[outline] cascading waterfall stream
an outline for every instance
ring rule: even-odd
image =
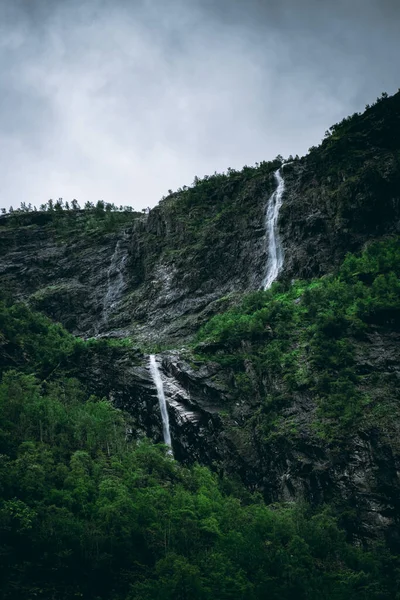
[[[283,250],[281,244],[277,224],[285,186],[284,180],[281,174],[281,167],[274,174],[278,186],[271,196],[268,202],[266,214],[266,229],[268,237],[268,254],[267,271],[262,286],[264,290],[267,290],[277,278],[282,268],[284,260]]]
[[[173,455],[172,450],[171,437],[170,433],[168,412],[166,402],[163,383],[158,365],[156,359],[155,355],[151,354],[149,358],[150,372],[155,385],[157,390],[157,394],[159,403],[162,421],[164,443],[169,446],[171,455]]]
[[[127,258],[126,253],[121,248],[121,240],[118,240],[111,261],[107,274],[107,291],[103,301],[103,318],[106,323],[110,312],[114,307],[116,303],[121,297],[124,285],[124,279],[123,270],[125,262]]]

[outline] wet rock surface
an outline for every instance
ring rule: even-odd
[[[294,435],[281,434],[266,441],[257,425],[258,399],[236,403],[232,393],[232,372],[216,363],[203,364],[196,361],[186,349],[165,352],[157,356],[161,370],[169,417],[173,451],[176,459],[187,464],[195,462],[209,466],[218,472],[239,478],[252,490],[262,493],[267,502],[305,500],[316,506],[328,503],[336,507],[353,542],[360,543],[384,536],[393,547],[399,547],[400,495],[400,423],[394,423],[391,430],[382,429],[376,424],[339,443],[331,444],[318,437],[312,427],[317,403],[310,393],[297,394],[282,412],[282,419],[297,429]],[[161,418],[155,387],[150,375],[147,356],[138,351],[114,349],[111,356],[93,355],[84,366],[85,379],[93,392],[105,395],[117,406],[129,412],[134,419],[136,430],[159,442],[163,442]],[[375,378],[389,372],[398,379],[400,371],[399,335],[380,331],[373,335],[379,338],[379,347],[366,341],[359,349],[358,367]]]

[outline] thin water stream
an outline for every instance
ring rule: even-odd
[[[163,433],[164,443],[171,448],[171,455],[172,453],[172,448],[168,413],[163,384],[160,371],[157,363],[155,355],[151,354],[149,360],[150,371],[152,378],[157,390],[157,394],[161,413]]]
[[[281,174],[281,167],[274,174],[277,184],[276,189],[270,197],[268,203],[266,213],[266,228],[268,239],[268,250],[267,271],[262,286],[264,290],[268,290],[278,276],[283,266],[284,256],[277,225],[285,186],[284,180]]]

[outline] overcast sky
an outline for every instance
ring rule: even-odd
[[[195,175],[199,176],[273,158],[277,155],[304,154],[310,146],[319,142],[330,125],[375,100],[383,90],[393,94],[400,85],[400,0],[0,0],[0,207],[18,206],[21,201],[38,205],[50,198],[77,199],[81,202],[103,200],[137,207],[153,206],[168,189],[191,184]]]

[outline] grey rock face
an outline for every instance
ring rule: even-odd
[[[345,155],[333,158],[329,153],[317,152],[286,166],[284,170],[286,186],[284,200],[280,213],[279,227],[285,253],[284,276],[288,279],[317,277],[330,272],[342,262],[347,253],[361,250],[365,244],[388,234],[398,234],[400,230],[400,168],[397,150],[388,147],[374,146],[372,140],[365,159],[359,164],[346,161]],[[351,139],[346,151],[351,149]],[[398,127],[400,133],[400,117]]]
[[[0,279],[3,290],[10,293],[15,300],[28,300],[33,307],[44,312],[53,319],[60,322],[74,334],[88,336],[96,334],[100,325],[111,328],[116,320],[113,314],[113,299],[110,295],[110,284],[115,283],[115,274],[109,272],[116,246],[119,242],[120,252],[128,256],[127,245],[127,235],[123,229],[115,233],[98,236],[80,234],[78,222],[74,233],[65,237],[52,225],[40,222],[40,213],[37,218],[38,222],[15,229],[7,227],[4,218],[0,222],[0,246],[2,253],[0,264]],[[116,321],[118,327],[127,323],[127,319],[118,315]],[[104,317],[105,311],[109,313],[105,321]],[[107,298],[107,307],[103,305]]]
[[[21,224],[16,229],[7,225],[10,219],[0,218],[0,247],[2,254],[0,265],[0,284],[17,299],[27,300],[35,307],[61,323],[74,334],[87,337],[97,335],[130,336],[143,343],[179,343],[191,337],[202,322],[234,301],[236,294],[260,287],[265,263],[265,235],[263,219],[264,206],[274,185],[272,172],[247,185],[241,184],[239,191],[233,185],[230,197],[224,195],[224,201],[232,210],[232,214],[218,213],[218,207],[210,210],[203,207],[200,222],[196,211],[176,215],[176,204],[180,199],[171,196],[145,216],[136,219],[133,225],[119,227],[114,232],[97,235],[95,231],[87,235],[80,231],[79,218],[75,228],[67,234],[45,214],[21,216]],[[217,214],[211,219],[212,210]]]

